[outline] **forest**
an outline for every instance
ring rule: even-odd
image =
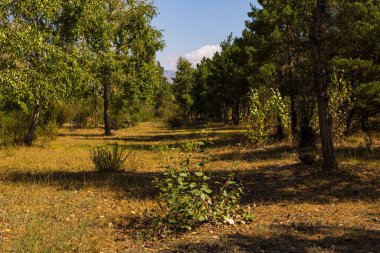
[[[295,252],[380,252],[380,0],[259,0],[248,9],[244,28],[238,36],[231,34],[220,43],[220,51],[196,64],[182,56],[178,60],[174,79],[168,79],[156,54],[165,48],[164,32],[152,25],[159,12],[154,1],[140,0],[1,0],[0,5],[0,252]]]

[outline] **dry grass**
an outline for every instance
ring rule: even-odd
[[[239,226],[220,227],[205,225],[190,233],[168,238],[146,238],[144,229],[133,226],[132,222],[142,218],[144,211],[158,208],[155,198],[157,191],[149,184],[152,178],[160,174],[163,157],[169,155],[176,156],[177,151],[168,151],[165,155],[159,151],[152,150],[152,146],[169,145],[177,147],[182,143],[196,139],[204,140],[205,136],[201,134],[198,128],[175,130],[169,129],[159,122],[140,124],[136,127],[119,131],[110,137],[103,137],[100,129],[78,130],[62,129],[58,138],[50,143],[31,148],[22,147],[0,150],[0,252],[380,252],[380,167],[380,138],[376,135],[372,153],[363,147],[363,138],[359,136],[351,137],[338,148],[341,170],[326,178],[318,176],[312,168],[300,165],[291,147],[284,143],[253,149],[244,147],[244,129],[216,125],[208,137],[213,144],[208,145],[207,152],[212,155],[206,168],[223,175],[228,171],[234,170],[245,187],[246,193],[242,203],[253,212],[256,218],[254,222]],[[89,156],[89,151],[92,147],[115,142],[124,145],[135,154],[131,166],[136,168],[136,172],[112,173],[95,172]],[[194,154],[194,160],[200,155]]]

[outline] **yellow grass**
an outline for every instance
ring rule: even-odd
[[[368,152],[362,148],[362,137],[351,138],[337,150],[342,170],[327,178],[316,177],[314,169],[300,164],[292,148],[285,143],[272,145],[262,148],[250,148],[244,145],[244,129],[215,125],[208,136],[213,144],[208,147],[209,161],[206,168],[220,174],[234,170],[245,187],[246,194],[242,200],[245,207],[251,209],[256,218],[254,222],[245,225],[228,227],[205,225],[190,233],[168,238],[146,238],[143,231],[133,226],[130,221],[143,218],[144,210],[158,210],[156,198],[157,192],[150,184],[151,179],[162,172],[162,162],[166,156],[177,156],[178,151],[161,152],[153,149],[161,145],[177,146],[190,140],[206,140],[199,128],[173,130],[158,122],[148,122],[132,128],[118,131],[112,137],[103,137],[101,129],[77,130],[61,129],[59,137],[50,143],[39,143],[33,148],[19,147],[8,148],[0,150],[0,252],[285,252],[336,252],[359,251],[361,247],[366,252],[379,252],[380,230],[379,184],[380,166],[379,138],[375,137],[374,152]],[[135,152],[138,165],[135,172],[113,173],[96,173],[89,157],[89,150],[94,147],[115,142],[124,145]],[[205,154],[193,154],[195,161]]]

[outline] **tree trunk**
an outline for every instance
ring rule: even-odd
[[[104,91],[103,89],[104,95],[104,123],[105,133],[103,133],[107,136],[111,135],[111,129],[109,119],[109,103],[110,87],[108,83],[106,82],[104,85]]]
[[[322,148],[323,162],[323,170],[326,172],[330,172],[338,168],[333,144],[332,131],[332,117],[330,113],[328,104],[329,100],[327,92],[328,85],[326,69],[322,51],[322,46],[323,24],[326,12],[327,5],[326,0],[317,0],[313,18],[313,24],[311,38],[313,61],[314,59],[314,65],[315,87],[317,92],[318,108],[320,135]]]
[[[368,132],[370,128],[369,125],[369,117],[367,112],[363,110],[362,113],[360,122],[361,124],[361,128],[363,132]]]
[[[277,118],[277,130],[276,135],[278,140],[284,140],[285,138],[285,134],[284,129],[281,123],[281,119],[278,115]]]
[[[315,132],[311,126],[312,114],[313,109],[311,109],[306,98],[302,97],[299,101],[300,111],[300,117],[301,121],[300,121],[299,142],[299,148],[304,149],[314,149],[315,145]],[[313,108],[314,105],[312,105],[311,108]]]
[[[351,109],[348,114],[346,121],[346,128],[344,134],[345,136],[349,136],[351,131],[351,127],[352,121],[356,112],[356,108],[355,107]]]
[[[99,103],[98,99],[99,99],[97,91],[95,91],[94,94],[94,106],[93,110],[94,109],[93,113],[94,121],[94,127],[97,128],[99,124],[98,119],[99,107]]]
[[[290,95],[291,107],[291,133],[294,138],[296,135],[297,123],[298,121],[296,107],[296,99],[294,93],[293,87],[292,86]]]
[[[239,125],[240,121],[240,101],[237,99],[234,104],[233,111],[233,122],[235,125]]]
[[[35,135],[38,125],[39,121],[40,109],[40,105],[38,99],[35,103],[35,105],[33,111],[32,119],[30,124],[28,132],[24,140],[24,144],[28,146],[32,146],[33,141],[35,137]]]

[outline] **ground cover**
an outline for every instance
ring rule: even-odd
[[[115,132],[113,136],[104,137],[101,129],[74,130],[69,128],[61,129],[57,139],[45,144],[41,142],[32,148],[20,147],[5,148],[0,151],[0,252],[7,252],[380,252],[380,139],[375,135],[372,151],[368,151],[360,134],[349,138],[337,148],[340,165],[340,170],[326,178],[321,176],[313,168],[301,164],[295,152],[288,143],[278,143],[258,148],[246,147],[245,142],[245,129],[215,124],[205,132],[202,126],[175,130],[168,128],[161,122],[139,123],[136,127]],[[143,222],[146,212],[156,212],[159,208],[156,198],[157,190],[150,185],[151,180],[162,173],[162,163],[166,156],[178,156],[178,150],[162,151],[163,147],[177,147],[194,140],[207,141],[213,143],[207,145],[208,162],[205,168],[221,175],[234,171],[246,190],[241,203],[255,215],[255,221],[238,226],[204,225],[188,233],[164,237],[152,232]],[[93,147],[116,142],[124,146],[136,154],[133,171],[114,173],[95,172],[88,151]],[[193,153],[193,160],[199,159],[204,153]]]

